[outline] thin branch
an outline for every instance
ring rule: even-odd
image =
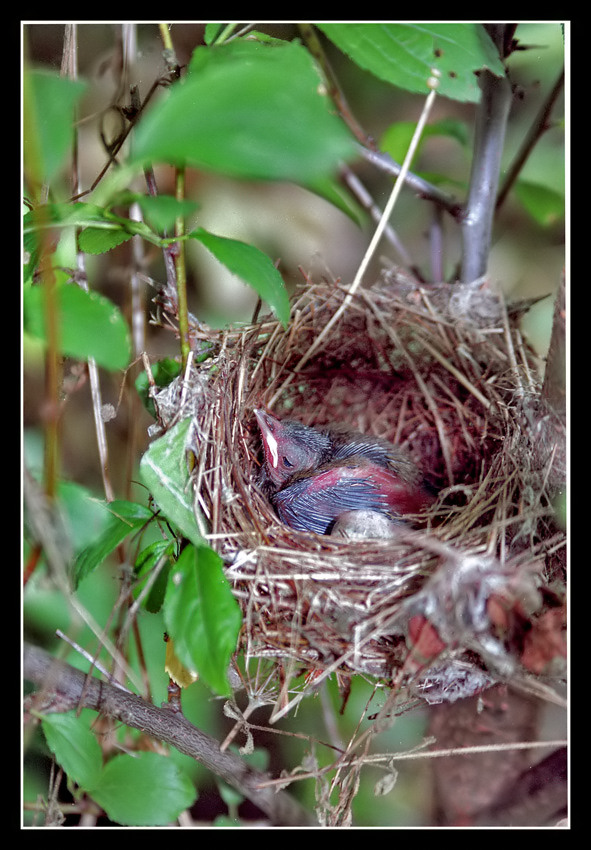
[[[316,31],[315,27],[307,23],[302,23],[297,25],[309,51],[316,61],[324,77],[327,92],[337,107],[341,116],[353,134],[363,146],[375,149],[375,143],[365,132],[354,116],[336,79]]]
[[[462,205],[452,196],[448,195],[437,187],[410,171],[406,171],[403,182],[421,198],[431,201],[446,211],[455,219],[459,219],[462,212]],[[360,146],[359,151],[360,155],[374,166],[379,168],[389,174],[398,177],[402,170],[402,166],[398,163],[387,153]]]
[[[552,89],[533,122],[507,174],[495,204],[497,210],[501,207],[533,149],[544,133],[552,126],[550,117],[555,104],[564,86],[564,67]]]
[[[341,117],[360,144],[359,152],[368,161],[388,174],[397,178],[404,167],[392,159],[389,155],[378,150],[375,140],[370,137],[355,118],[330,64],[314,26],[303,22],[298,27],[308,49],[318,64],[325,81],[327,92],[333,101]],[[434,185],[405,169],[403,181],[422,198],[430,200],[457,219],[461,213],[461,205],[452,197],[447,195]],[[355,191],[348,181],[350,190]],[[402,252],[399,246],[395,245],[398,251]]]
[[[346,184],[353,195],[368,213],[376,224],[379,222],[382,216],[382,211],[374,201],[371,195],[359,178],[346,164],[341,167],[341,178]],[[385,237],[389,241],[399,255],[402,262],[406,267],[413,268],[413,264],[412,259],[393,228],[388,223],[383,233]]]
[[[24,677],[38,687],[46,689],[48,697],[57,696],[61,711],[76,706],[89,708],[143,732],[156,740],[164,742],[195,759],[246,797],[268,816],[273,825],[288,826],[314,826],[318,822],[285,791],[276,792],[271,788],[262,786],[270,781],[269,775],[254,769],[231,751],[221,751],[219,742],[190,723],[182,713],[173,711],[168,708],[154,706],[134,694],[130,694],[57,660],[42,649],[25,644],[24,665]]]

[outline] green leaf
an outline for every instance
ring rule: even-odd
[[[170,573],[164,608],[164,616],[167,629],[174,642],[175,652],[181,662],[189,669],[196,670],[208,687],[221,695],[230,696],[231,690],[227,675],[228,665],[236,646],[242,618],[239,606],[224,575],[221,558],[209,547],[188,545],[181,554],[175,566]]]
[[[515,185],[514,190],[517,197],[527,211],[537,223],[543,227],[550,227],[563,219],[565,203],[563,195],[550,187],[529,181],[519,180]]]
[[[98,781],[102,770],[102,754],[100,746],[95,736],[89,728],[89,718],[87,713],[77,717],[73,712],[66,714],[50,714],[43,717],[42,722],[43,731],[49,748],[54,755],[58,763],[69,777],[80,786],[87,790],[94,788]]]
[[[79,553],[74,562],[73,571],[74,584],[76,588],[82,580],[101,564],[126,537],[133,532],[142,528],[153,518],[153,514],[148,508],[137,503],[123,500],[116,500],[103,503],[106,515],[105,524],[99,536]]]
[[[147,826],[165,825],[173,821],[186,809],[193,805],[197,796],[191,779],[169,758],[152,752],[142,752],[135,756],[125,754],[116,756],[107,763],[97,785],[92,791],[92,797],[104,810],[113,822],[124,825]]]
[[[203,544],[203,539],[196,521],[193,505],[193,490],[190,480],[187,455],[189,434],[193,420],[189,417],[176,425],[152,443],[140,461],[140,474],[143,481],[167,519],[179,528],[182,534],[197,545]]]
[[[380,139],[380,150],[389,153],[395,161],[401,163],[406,155],[412,138],[416,128],[416,122],[401,121],[391,125],[385,130]],[[468,147],[469,139],[465,122],[452,119],[445,119],[425,126],[416,155],[417,159],[424,143],[429,137],[446,137],[457,141],[464,147]]]
[[[314,193],[328,201],[351,219],[356,224],[360,226],[364,224],[366,219],[365,213],[363,209],[352,196],[350,192],[336,179],[329,177],[309,182],[307,188]]]
[[[204,38],[205,45],[212,45],[225,30],[228,24],[212,22],[208,22],[205,27]]]
[[[46,231],[51,231],[51,242],[55,241],[55,234],[59,235],[61,229],[70,227],[85,226],[90,222],[101,220],[104,216],[103,211],[94,205],[82,203],[63,203],[61,204],[49,204],[39,205],[25,214],[23,218],[23,246],[25,251],[31,255],[33,265],[37,264]]]
[[[126,232],[120,228],[111,230],[99,228],[94,228],[90,227],[83,230],[79,235],[78,243],[81,251],[91,254],[96,255],[104,253],[124,243],[132,238],[132,234]]]
[[[475,72],[487,68],[497,76],[504,76],[504,70],[495,47],[481,24],[416,23],[408,24],[380,23],[328,23],[318,25],[324,34],[357,64],[381,79],[406,90],[427,95],[429,88],[428,81],[433,75],[433,68],[440,73],[437,91],[447,97],[461,101],[477,102],[481,96]]]
[[[266,303],[270,305],[277,317],[284,325],[288,324],[290,313],[289,300],[283,278],[268,256],[255,247],[237,240],[215,235],[201,228],[192,232],[191,236],[199,241],[211,252],[214,257],[255,290]]]
[[[165,244],[160,236],[145,223],[114,214],[108,209],[89,203],[64,203],[40,205],[25,215],[23,221],[23,240],[25,250],[34,255],[38,254],[41,243],[41,237],[44,230],[54,230],[58,233],[61,229],[74,227],[82,230],[78,237],[80,250],[93,254],[103,253],[137,235],[156,245]],[[186,209],[194,206],[188,201]],[[121,193],[116,198],[122,198]]]
[[[178,199],[173,196],[164,194],[155,196],[132,192],[123,192],[112,200],[111,206],[122,205],[130,205],[134,202],[138,204],[146,221],[152,230],[159,233],[169,231],[174,227],[175,221],[178,217],[187,217],[196,211],[199,207],[198,202],[188,199]]]
[[[72,543],[74,551],[78,551],[90,544],[101,532],[105,525],[105,521],[110,515],[105,508],[105,502],[97,499],[88,488],[73,481],[58,481],[57,487],[58,509],[64,517],[68,536]]]
[[[159,161],[187,165],[251,179],[290,180],[304,185],[334,172],[342,161],[356,155],[356,145],[345,125],[332,113],[328,96],[321,91],[321,81],[311,56],[299,43],[268,44],[257,41],[239,40],[213,48],[198,47],[193,55],[188,76],[174,85],[164,99],[154,106],[137,127],[132,161],[139,163]]]
[[[93,357],[98,365],[110,371],[124,369],[129,363],[131,348],[128,326],[118,307],[105,297],[96,292],[88,292],[73,284],[63,284],[57,288],[60,351],[66,355],[83,361]],[[44,286],[27,286],[23,292],[24,327],[26,332],[43,341],[47,340],[45,307],[46,291]]]
[[[24,74],[23,91],[23,114],[24,118],[23,141],[23,157],[26,173],[33,184],[51,181],[62,166],[66,154],[72,145],[75,108],[86,88],[86,83],[79,80],[72,80],[55,73],[42,70],[29,70]]]

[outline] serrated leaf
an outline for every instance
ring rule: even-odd
[[[228,696],[232,693],[227,674],[229,661],[235,649],[242,619],[240,609],[224,574],[221,558],[209,547],[188,545],[182,552],[170,575],[164,608],[164,616],[167,629],[174,642],[175,652],[182,664],[190,670],[196,670],[203,681],[218,694]]]
[[[26,214],[23,219],[23,239],[24,249],[33,255],[39,252],[43,230],[57,231],[66,228],[77,228],[81,231],[78,236],[79,249],[87,253],[98,254],[106,252],[136,235],[147,240],[153,244],[162,245],[164,241],[144,221],[138,221],[114,214],[108,209],[93,204],[80,202],[72,204],[67,203],[40,205]],[[186,208],[192,207],[191,201]]]
[[[43,717],[42,722],[43,731],[49,748],[54,755],[58,763],[69,777],[80,786],[86,790],[92,790],[99,780],[102,768],[102,754],[100,746],[95,736],[90,729],[87,715],[78,716],[69,714],[50,714]]]
[[[152,512],[146,507],[137,503],[123,500],[115,500],[108,503],[104,503],[106,518],[104,527],[98,537],[81,551],[74,561],[73,570],[73,577],[75,588],[87,576],[102,563],[127,536],[133,532],[140,529],[153,518]]]
[[[239,178],[286,180],[306,184],[335,172],[341,162],[356,155],[355,141],[345,126],[332,112],[328,98],[321,90],[321,81],[310,54],[299,43],[265,44],[257,41],[239,40],[215,48],[201,47],[194,52],[187,77],[173,86],[166,97],[153,107],[139,123],[135,138],[133,162],[162,161],[216,171]]]
[[[179,528],[182,534],[197,545],[203,544],[203,539],[196,521],[193,504],[193,492],[190,480],[187,460],[188,438],[193,419],[187,418],[176,425],[152,443],[140,461],[140,474],[143,481],[167,519]]]
[[[485,67],[498,76],[504,76],[504,70],[495,47],[481,24],[435,24],[422,22],[407,24],[383,23],[337,23],[317,24],[323,33],[358,65],[381,79],[406,90],[427,95],[429,89],[428,80],[433,76],[433,68],[440,73],[437,91],[443,95],[456,100],[474,102],[479,101],[480,93],[475,73]]]
[[[79,234],[78,241],[79,247],[82,252],[97,255],[107,252],[132,238],[132,234],[126,232],[120,228],[112,230],[97,228],[86,228]]]
[[[65,355],[82,360],[93,358],[99,366],[112,371],[123,369],[128,365],[131,353],[131,346],[128,326],[118,307],[105,297],[96,292],[89,292],[73,284],[64,284],[57,288],[60,351]],[[29,286],[24,289],[23,298],[24,330],[40,340],[46,341],[45,286]]]
[[[194,803],[197,795],[191,779],[170,759],[156,753],[142,752],[134,756],[125,754],[116,756],[106,764],[97,785],[93,790],[92,797],[102,807],[113,822],[130,826],[161,826],[171,822]]]
[[[191,236],[203,244],[216,259],[255,290],[266,303],[271,307],[278,318],[284,325],[288,324],[290,312],[289,298],[281,275],[268,256],[254,246],[232,239],[215,235],[199,227]]]

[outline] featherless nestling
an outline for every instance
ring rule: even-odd
[[[262,485],[282,522],[297,530],[311,531],[322,534],[329,533],[338,517],[347,512],[367,510],[378,512],[394,520],[401,520],[408,515],[416,514],[428,506],[431,499],[422,481],[421,473],[405,452],[386,441],[341,427],[313,428],[292,420],[280,420],[261,410],[256,410],[255,414],[261,434],[264,451]]]

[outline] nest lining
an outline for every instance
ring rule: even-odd
[[[195,423],[195,453],[199,460],[194,479],[197,503],[208,523],[210,541],[227,563],[227,575],[244,612],[243,648],[248,659],[271,659],[278,681],[305,671],[356,673],[391,680],[408,662],[408,617],[425,612],[445,639],[447,656],[487,678],[486,668],[503,677],[517,670],[524,637],[518,629],[544,607],[539,588],[549,584],[564,542],[554,525],[546,486],[548,469],[536,459],[524,431],[521,400],[537,395],[536,364],[495,296],[472,293],[476,311],[460,304],[443,289],[428,290],[389,271],[373,288],[359,292],[349,303],[331,333],[318,345],[324,327],[348,297],[344,287],[325,284],[309,286],[294,298],[290,326],[269,320],[235,331],[213,332],[195,322],[190,326],[196,346],[211,345],[212,356],[158,397],[162,427],[191,414]],[[260,442],[251,411],[268,406],[276,416],[291,416],[310,426],[341,422],[405,446],[440,495],[421,527],[407,529],[394,539],[353,541],[298,532],[282,525],[257,486],[261,460]],[[470,566],[506,599],[511,616],[501,640],[485,616],[486,602],[470,591],[471,607],[457,590],[473,584]],[[433,685],[433,669],[419,672]]]

